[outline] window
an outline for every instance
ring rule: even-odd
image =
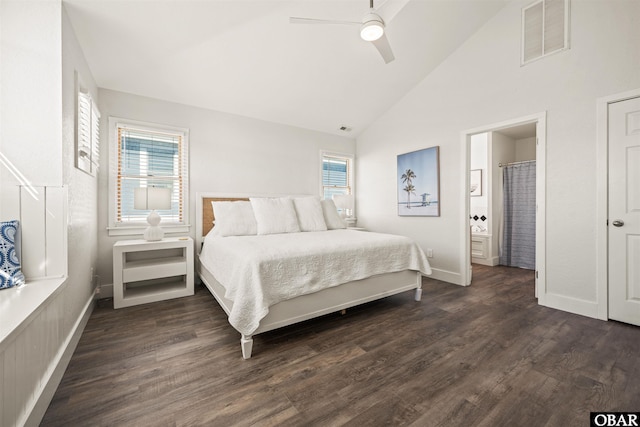
[[[322,162],[321,169],[322,176],[321,183],[321,197],[324,199],[331,199],[334,195],[349,194],[353,194],[353,156],[351,155],[322,152],[321,155]]]
[[[144,187],[171,188],[171,209],[157,211],[162,219],[161,226],[169,231],[181,232],[188,231],[188,130],[130,121],[110,117],[110,128],[113,133],[110,179],[112,207],[111,212],[110,235],[127,234],[142,232],[146,225],[147,210],[138,210],[134,208],[134,189]]]
[[[569,48],[569,0],[539,0],[523,9],[522,12],[522,51],[521,62],[523,65],[535,60],[556,52]]]
[[[77,102],[77,138],[76,167],[90,174],[95,177],[99,164],[99,130],[100,114],[88,91],[79,88]]]

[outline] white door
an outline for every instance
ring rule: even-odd
[[[609,260],[609,318],[640,326],[640,97],[627,100],[610,104],[608,113],[609,127],[608,141],[609,159],[609,210],[608,214]]]

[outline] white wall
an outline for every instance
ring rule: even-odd
[[[515,142],[515,161],[519,161],[536,160],[536,137],[528,137],[530,138],[517,139]]]
[[[359,224],[368,228],[411,235],[423,246],[434,248],[433,266],[454,281],[460,275],[462,204],[461,190],[463,177],[461,131],[547,111],[547,232],[547,294],[554,294],[554,305],[566,308],[573,304],[584,314],[596,316],[595,245],[596,99],[600,97],[640,87],[640,24],[640,2],[619,0],[571,1],[571,48],[523,67],[519,65],[521,18],[521,10],[530,0],[518,0],[510,3],[397,104],[381,117],[357,139],[359,167],[357,172]],[[442,214],[440,218],[399,218],[395,212],[396,199],[395,188],[396,154],[440,145]]]
[[[505,164],[515,161],[516,153],[516,149],[515,140],[499,132],[490,132],[491,158],[491,216],[489,224],[489,230],[492,235],[491,242],[491,250],[492,256],[499,257],[500,233],[500,225],[503,213],[504,196],[503,191],[503,169],[497,165],[501,163]]]
[[[475,170],[480,169],[482,174],[482,183],[481,181],[482,190],[480,196],[470,196],[470,214],[472,218],[475,216],[481,217],[483,215],[488,218],[488,197],[490,189],[487,185],[489,181],[488,178],[488,133],[473,135],[470,142],[470,170]],[[477,220],[471,219],[469,224],[484,228],[488,228],[488,220]]]
[[[63,183],[68,188],[68,222],[67,229],[68,251],[68,286],[66,290],[65,300],[69,315],[65,317],[66,326],[70,328],[88,300],[93,296],[95,281],[93,275],[97,260],[98,236],[97,228],[98,212],[97,190],[99,178],[91,176],[75,167],[76,99],[76,90],[75,77],[77,73],[81,78],[84,88],[88,89],[94,100],[98,97],[98,89],[80,47],[66,12],[63,7],[62,20],[62,138]]]
[[[60,92],[62,78],[60,18],[60,4],[54,1],[15,1],[3,0],[0,4],[1,33],[0,38],[0,73],[2,77],[0,83],[0,154],[33,185],[62,185],[62,157],[60,149],[62,142]],[[19,182],[7,167],[0,167],[1,186],[13,186]]]
[[[108,222],[108,179],[109,141],[108,117],[112,116],[134,120],[188,128],[190,141],[189,153],[190,163],[190,235],[195,238],[195,196],[197,192],[211,192],[265,194],[319,194],[320,178],[319,166],[321,149],[347,153],[355,153],[355,143],[353,139],[248,118],[104,89],[99,90],[99,107],[102,115],[101,128],[101,160],[99,198],[99,262],[98,273],[103,284],[112,284],[112,245],[118,239],[142,238],[133,236],[109,237],[106,229]]]
[[[0,297],[13,301],[14,306],[25,307],[20,313],[22,322],[0,343],[0,397],[0,425],[37,425],[45,411],[63,373],[91,311],[93,299],[93,289],[90,275],[97,253],[97,179],[82,175],[74,166],[75,93],[74,70],[81,70],[87,87],[96,95],[97,90],[60,0],[34,1],[15,1],[1,0],[0,5],[0,152],[4,157],[0,169],[0,200],[4,200],[0,217],[9,211],[14,215],[18,204],[14,197],[17,184],[54,187],[51,191],[66,195],[53,207],[47,206],[45,223],[56,223],[55,231],[38,225],[24,223],[23,235],[27,234],[46,243],[47,250],[42,252],[41,262],[47,265],[55,260],[56,270],[66,272],[67,277],[36,281],[27,276],[27,286],[21,290],[4,290]],[[21,198],[22,211],[31,209],[25,199],[46,197],[48,204],[50,191],[38,186],[37,192]],[[32,258],[34,249],[23,245],[23,262]],[[48,216],[56,217],[50,222]]]

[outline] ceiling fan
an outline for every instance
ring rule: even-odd
[[[388,23],[406,4],[410,0],[386,0],[378,9],[374,9],[373,0],[369,0],[370,5],[370,9],[364,16],[361,22],[349,21],[329,20],[309,18],[290,17],[290,23],[295,24],[327,24],[350,25],[356,25],[360,26],[360,35],[363,40],[371,42],[381,55],[386,64],[396,59],[395,58],[385,32],[385,22]]]

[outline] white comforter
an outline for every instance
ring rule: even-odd
[[[234,302],[228,321],[242,334],[251,335],[257,328],[261,319],[267,315],[271,306],[279,302],[334,286],[384,273],[396,272],[408,269],[415,270],[427,275],[432,273],[424,251],[408,237],[351,230],[330,230],[329,231],[231,237],[207,236],[200,257],[203,264],[225,288],[225,297]]]

